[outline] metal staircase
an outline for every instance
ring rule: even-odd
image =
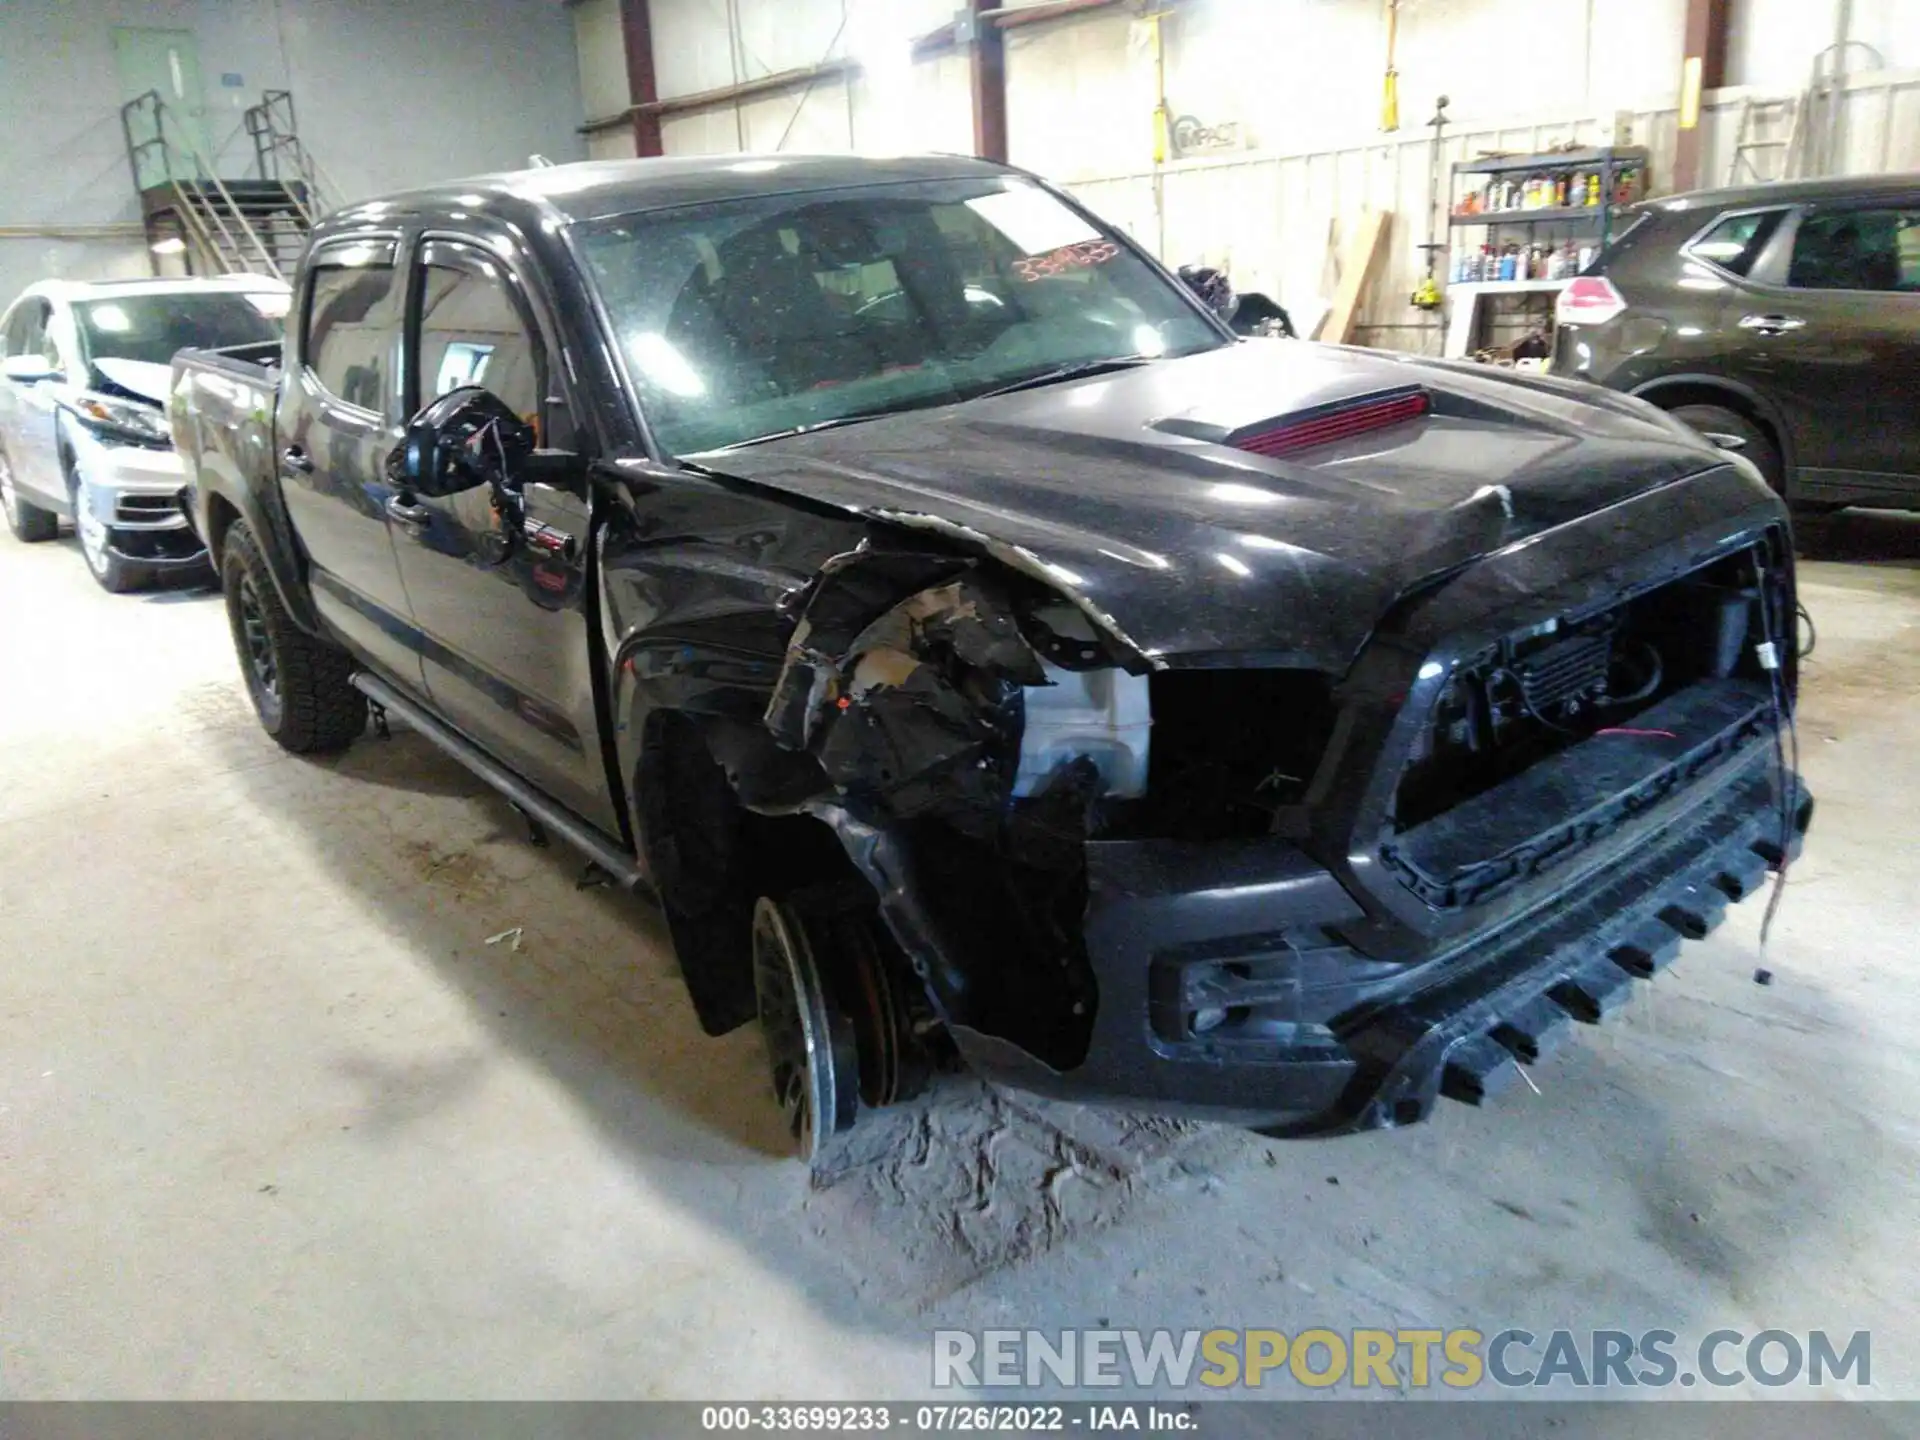
[[[202,153],[156,91],[149,91],[122,106],[122,125],[149,246],[156,258],[167,253],[182,253],[188,273],[198,275],[258,274],[286,280],[291,274],[316,219],[327,210],[318,170],[294,131],[292,97],[285,91],[266,91],[261,103],[245,111],[244,124],[254,146],[255,176],[221,178],[211,157]]]

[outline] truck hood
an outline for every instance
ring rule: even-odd
[[[865,515],[967,538],[1044,576],[1155,662],[1225,654],[1339,673],[1346,668],[1392,603],[1425,580],[1642,492],[1724,463],[1724,456],[1641,404],[1592,387],[1336,346],[1261,340],[1092,378],[763,442],[699,457],[706,469]],[[1427,391],[1430,413],[1273,459],[1236,446],[1302,415],[1322,416],[1413,385]]]

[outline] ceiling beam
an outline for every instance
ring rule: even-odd
[[[639,154],[658,154],[658,131],[660,118],[795,90],[843,76],[858,67],[850,57],[835,57],[714,88],[663,98],[657,94],[646,0],[621,0],[623,29],[627,42],[631,103],[624,112],[588,120],[580,133],[591,134],[633,123]],[[1117,4],[1121,0],[1042,0],[1038,3],[999,5],[989,0],[965,0],[975,10],[969,26],[978,34],[993,31],[988,41],[1001,64],[1000,89],[1004,97],[1004,48],[998,31]],[[994,111],[981,108],[977,91],[982,81],[975,75],[975,150],[991,159],[1005,156],[1004,98],[999,116],[999,137],[992,130]],[[957,48],[961,43],[961,28],[950,23],[913,39],[913,58],[924,58]],[[643,131],[643,121],[653,121],[651,131]],[[645,50],[639,48],[639,37],[646,36]],[[982,130],[982,115],[987,116],[987,130]]]
[[[999,5],[990,3],[976,5],[976,14],[981,18],[990,19],[995,26],[1004,29],[1044,20],[1059,18],[1082,11],[1107,8],[1119,0],[1038,0],[1038,3]]]
[[[1731,0],[1687,0],[1684,22],[1679,122],[1672,187],[1676,192],[1701,188],[1706,178],[1703,174],[1703,138],[1700,126],[1705,93],[1724,86]]]

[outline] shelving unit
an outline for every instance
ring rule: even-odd
[[[1515,228],[1524,231],[1523,253],[1532,253],[1543,229],[1549,233],[1549,251],[1557,251],[1569,241],[1590,236],[1594,250],[1603,249],[1612,235],[1614,215],[1621,206],[1636,202],[1646,194],[1649,153],[1644,147],[1613,146],[1539,154],[1490,157],[1453,164],[1448,228],[1453,235],[1478,228],[1490,237],[1480,245],[1498,248]],[[1449,308],[1445,355],[1461,359],[1471,352],[1486,298],[1515,295],[1557,294],[1574,275],[1459,280],[1451,264],[1446,294]],[[1597,190],[1596,203],[1464,210],[1463,195],[1488,190],[1514,175],[1554,183],[1567,178],[1570,191]],[[1462,191],[1461,177],[1476,177],[1485,183]],[[1456,241],[1453,252],[1458,256],[1462,242]]]

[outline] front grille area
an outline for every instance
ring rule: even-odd
[[[149,525],[170,522],[183,516],[181,493],[170,494],[121,494],[115,500],[115,520],[120,523]]]
[[[1774,638],[1777,653],[1791,644],[1782,583],[1766,571],[1763,551],[1748,549],[1597,611],[1549,618],[1455,660],[1401,772],[1380,856],[1388,870],[1427,905],[1446,910],[1477,904],[1562,862],[1700,775],[1773,724],[1775,687],[1763,664],[1764,640]]]

